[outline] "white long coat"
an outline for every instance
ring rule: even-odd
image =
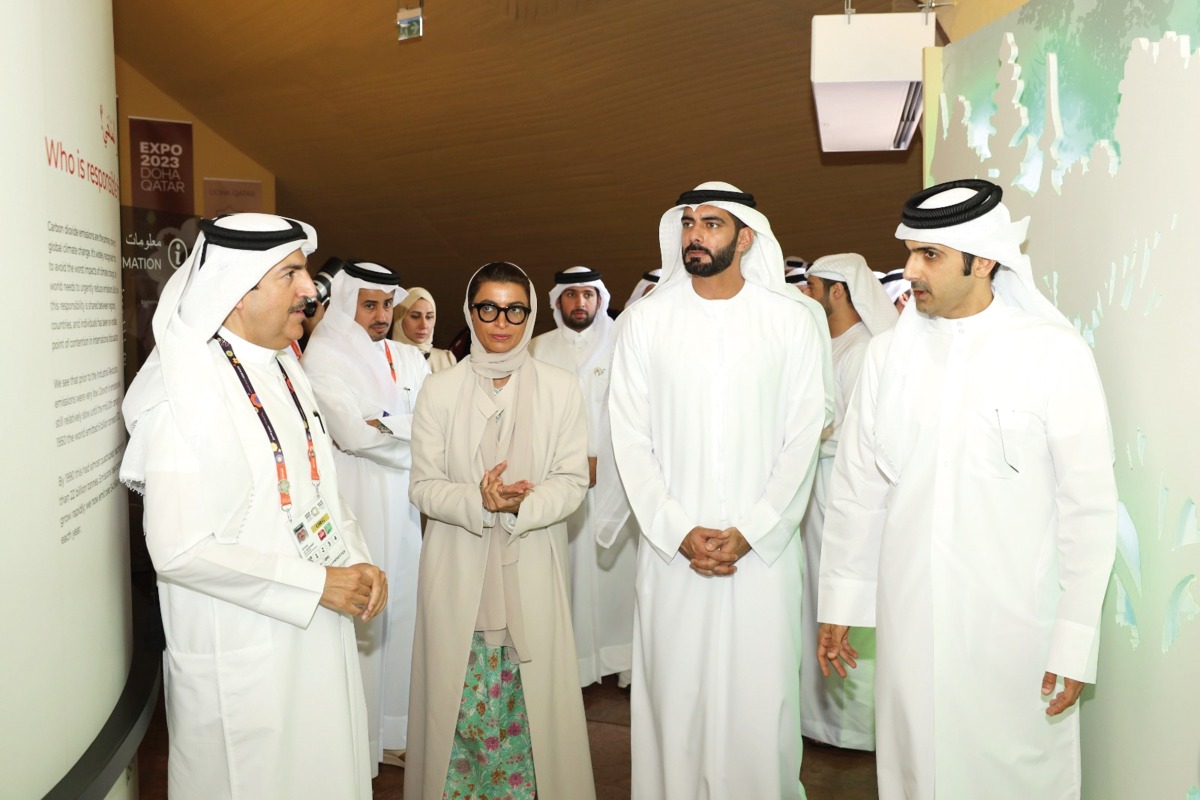
[[[279,500],[275,463],[264,430],[236,376],[214,341],[208,346],[221,382],[229,421],[242,441],[255,485],[237,530],[211,531],[197,462],[180,434],[168,403],[161,403],[142,415],[134,442],[145,449],[145,528],[148,548],[158,574],[161,608],[167,643],[164,664],[169,739],[168,792],[172,800],[320,800],[371,797],[366,716],[353,624],[347,617],[318,605],[325,583],[325,568],[300,559]],[[315,499],[306,455],[307,445],[297,411],[274,362],[277,353],[245,343],[226,332],[281,440],[296,509]],[[308,416],[321,475],[321,495],[351,550],[350,564],[370,561],[354,518],[341,505],[331,443],[312,413],[318,407],[303,372],[289,350],[279,353]]]
[[[608,407],[608,394],[611,372],[611,343],[587,363],[580,365],[580,354],[587,349],[587,334],[596,330],[594,326],[581,333],[559,328],[535,337],[530,344],[530,353],[539,359],[576,374],[584,401],[589,430],[589,457],[597,458],[597,486],[590,489],[583,503],[567,520],[570,558],[572,619],[578,656],[581,685],[585,686],[600,681],[602,677],[631,669],[634,608],[634,587],[637,559],[637,530],[635,521],[627,506],[623,505],[627,520],[618,529],[610,547],[597,543],[597,527],[602,524],[596,497],[608,482],[619,483],[611,441]]]
[[[842,433],[824,531],[819,611],[822,622],[877,627],[877,760],[881,800],[1079,798],[1079,706],[1048,719],[1040,687],[1045,671],[1087,682],[1094,681],[1101,607],[1115,552],[1117,502],[1106,403],[1091,353],[1077,334],[995,300],[984,312],[961,320],[927,319],[910,347],[890,353],[894,330],[875,337]],[[875,463],[875,431],[879,375],[889,359],[900,359],[906,379],[902,402],[906,457],[898,483],[890,485]]]
[[[483,537],[483,505],[479,486],[485,469],[479,447],[488,420],[496,409],[489,396],[474,402],[469,426],[456,426],[456,409],[465,382],[475,386],[477,378],[469,359],[428,377],[415,411],[411,499],[429,517],[421,559],[416,634],[414,644],[405,796],[414,800],[439,800],[443,795],[486,566],[488,540]],[[524,433],[534,439],[530,480],[537,485],[521,506],[514,535],[521,537],[518,567],[520,602],[528,649],[521,653],[520,671],[528,717],[538,796],[550,800],[592,800],[595,792],[569,612],[565,518],[581,503],[587,488],[587,431],[583,407],[573,375],[531,358],[513,380],[521,380],[527,366],[536,370],[536,392],[533,399],[537,430]]]
[[[353,386],[342,378],[344,353],[328,346],[326,337],[314,337],[301,359],[323,413],[323,421],[338,448],[335,453],[343,499],[357,519],[370,552],[388,576],[389,592],[387,608],[369,623],[356,622],[368,715],[370,746],[376,774],[383,749],[405,749],[407,737],[409,680],[416,604],[417,573],[421,547],[420,513],[409,501],[410,449],[413,406],[430,367],[417,348],[385,340],[373,344],[379,356],[371,365],[393,389],[385,398],[387,415],[380,420],[393,432],[387,436],[363,420],[362,399],[355,396]],[[390,349],[397,380],[392,384],[384,347]]]
[[[627,310],[616,348],[610,396],[614,446],[621,477],[644,538],[638,559],[632,698],[632,790],[636,800],[776,800],[805,796],[799,781],[801,747],[799,709],[801,550],[798,528],[809,494],[826,409],[822,349],[828,346],[807,306],[748,281],[733,299],[712,302],[697,297],[689,280],[664,288]],[[736,525],[753,547],[730,577],[702,577],[677,550],[687,533],[697,525],[719,529]]]

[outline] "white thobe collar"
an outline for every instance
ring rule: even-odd
[[[238,336],[223,326],[219,330],[219,335],[228,341],[239,361],[256,366],[266,366],[276,359],[281,351],[265,348],[250,342]]]
[[[591,344],[592,340],[595,338],[598,327],[594,322],[582,331],[576,331],[564,325],[559,327],[559,331],[566,342],[576,351],[582,350]]]
[[[866,330],[867,328],[866,324],[862,320],[848,328],[839,335],[832,337],[832,340],[836,342],[839,339],[855,331],[860,327]]]
[[[933,330],[957,336],[979,333],[994,327],[998,322],[1005,304],[995,294],[988,306],[978,313],[965,317],[953,319],[938,317],[928,317],[928,326]]]
[[[711,310],[717,310],[728,307],[731,304],[742,300],[751,290],[750,288],[753,284],[749,281],[745,281],[743,285],[736,294],[728,298],[720,298],[712,299],[701,296],[695,289],[694,284],[689,276],[687,289],[693,299],[701,304],[702,307]]]

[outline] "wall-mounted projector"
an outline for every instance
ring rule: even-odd
[[[936,21],[934,15],[923,12],[813,16],[811,74],[822,150],[826,152],[906,150],[922,115],[922,78],[923,48],[935,45]]]

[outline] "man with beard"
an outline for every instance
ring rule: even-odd
[[[891,328],[899,317],[883,288],[860,254],[848,253],[820,257],[807,269],[807,294],[822,305],[827,315],[832,342],[835,408],[833,424],[823,439],[812,496],[801,527],[805,559],[803,616],[805,644],[813,645],[817,640],[817,592],[820,567],[823,522],[833,465],[845,412],[857,381],[870,338]],[[874,632],[868,629],[855,632],[854,646],[858,654],[858,667],[852,679],[824,678],[817,658],[806,659],[803,664],[801,680],[802,727],[805,737],[844,748],[874,750],[873,666]]]
[[[413,408],[430,367],[416,347],[391,341],[386,337],[392,325],[394,299],[404,297],[398,275],[380,264],[350,260],[330,283],[330,305],[323,321],[316,329],[301,360],[324,414],[324,423],[338,448],[333,454],[342,482],[342,494],[359,521],[372,554],[388,570],[394,589],[379,621],[358,625],[358,644],[367,704],[373,775],[381,762],[402,767],[407,738],[409,681],[416,610],[417,569],[422,543],[420,514],[409,500]]]
[[[645,539],[638,553],[632,697],[632,794],[641,800],[803,799],[799,778],[801,747],[799,692],[802,552],[798,529],[812,485],[820,436],[832,414],[829,335],[823,309],[785,281],[782,251],[753,198],[726,183],[707,183],[682,195],[659,223],[663,278],[655,292],[627,310],[615,350],[610,402],[614,448],[626,492]]]
[[[1037,289],[1029,259],[1021,250],[1029,220],[1012,221],[997,184],[967,178],[925,189],[907,200],[895,235],[909,252],[904,274],[912,281],[913,302],[891,330],[871,340],[835,459],[822,551],[819,610],[822,663],[843,675],[855,661],[846,626],[875,627],[877,639],[876,704],[879,797],[883,800],[1074,798],[1080,797],[1079,693],[1096,675],[1101,610],[1115,555],[1118,508],[1107,409],[1093,355],[1071,324]]]
[[[608,394],[614,323],[607,313],[611,298],[600,273],[580,265],[557,273],[550,297],[557,329],[535,337],[529,345],[534,357],[576,374],[588,415],[590,487],[584,502],[568,519],[572,612],[581,683],[585,686],[599,681],[606,675],[619,674],[619,685],[628,686],[632,661],[633,601],[636,560],[636,529],[617,473],[609,429]]]

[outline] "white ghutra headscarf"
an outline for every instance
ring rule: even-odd
[[[652,301],[654,297],[677,289],[690,279],[682,260],[682,216],[685,209],[706,205],[726,211],[755,232],[754,241],[741,258],[741,271],[745,280],[801,304],[813,317],[822,338],[821,355],[825,389],[826,425],[832,421],[834,408],[831,349],[827,318],[823,307],[785,280],[782,250],[771,229],[768,219],[756,209],[753,196],[742,192],[736,187],[724,182],[707,182],[680,196],[676,204],[662,216],[659,229],[660,250],[663,264],[659,286],[646,301]]]
[[[1037,290],[1029,258],[1020,250],[1027,233],[1029,217],[1013,223],[1009,210],[1002,204],[1002,188],[985,180],[965,179],[937,185],[916,194],[906,202],[901,222],[895,233],[897,239],[943,245],[964,253],[995,260],[1000,266],[992,282],[993,293],[1006,305],[1014,306],[1053,323],[1072,327],[1059,310]],[[904,466],[905,455],[903,443],[906,439],[901,420],[908,359],[889,356],[909,352],[929,317],[918,311],[915,303],[908,303],[896,326],[880,377],[875,434],[876,464],[892,484],[898,482]]]
[[[373,290],[393,293],[393,306],[408,294],[399,285],[399,276],[389,268],[373,262],[350,261],[336,274],[331,282],[329,307],[324,317],[313,333],[302,359],[306,369],[316,374],[336,374],[350,389],[357,402],[363,420],[379,419],[385,411],[392,415],[400,405],[396,398],[397,384],[392,380],[383,348],[387,346],[386,341],[378,343],[372,341],[369,333],[356,320],[360,290]]]
[[[156,346],[128,389],[121,409],[131,438],[120,470],[121,481],[140,494],[145,488],[148,447],[139,442],[138,424],[144,414],[162,402],[169,403],[177,427],[201,467],[206,512],[218,541],[236,541],[236,524],[248,506],[253,483],[243,447],[229,419],[217,363],[212,359],[208,344],[237,303],[277,265],[298,249],[306,256],[317,250],[317,232],[308,224],[276,215],[243,213],[200,222],[201,231],[186,262],[166,282],[152,321]],[[290,350],[281,351],[278,358],[298,369]]]

